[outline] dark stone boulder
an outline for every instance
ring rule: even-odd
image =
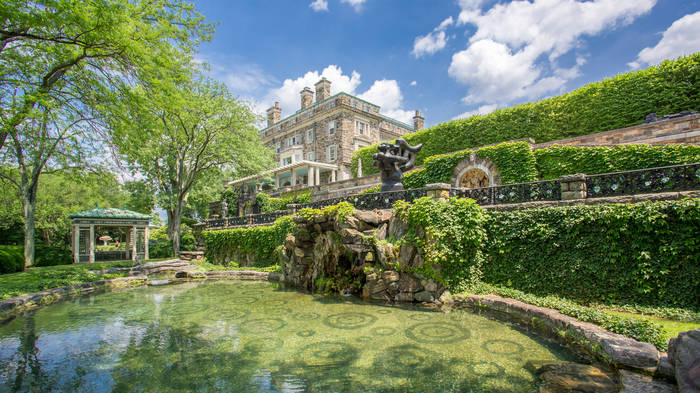
[[[673,364],[677,383],[680,393],[696,393],[700,392],[700,329],[696,329],[689,331],[680,333],[679,336],[670,340],[668,353],[669,359]]]

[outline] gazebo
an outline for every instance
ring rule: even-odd
[[[149,224],[151,216],[123,209],[111,208],[97,208],[69,215],[72,227],[72,248],[74,263],[85,262],[95,263],[95,226],[127,227],[128,231],[124,259],[141,260],[149,258],[148,240],[149,236]]]

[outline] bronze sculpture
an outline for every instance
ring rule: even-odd
[[[403,190],[402,180],[404,172],[409,170],[414,167],[416,155],[422,147],[422,143],[416,146],[411,146],[402,138],[398,138],[394,144],[388,143],[381,143],[378,147],[379,153],[375,153],[372,157],[374,166],[380,170],[382,183],[381,192],[390,191]]]

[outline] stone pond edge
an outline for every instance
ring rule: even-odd
[[[535,306],[518,300],[492,295],[451,295],[447,293],[439,299],[442,304],[455,309],[485,310],[504,314],[522,324],[534,328],[547,336],[555,338],[570,349],[586,358],[600,362],[614,368],[630,370],[636,373],[650,376],[654,375],[673,380],[674,376],[669,366],[666,354],[660,352],[651,343],[644,343],[610,331],[592,323],[583,322],[549,308]],[[139,275],[70,285],[15,297],[0,301],[0,323],[12,318],[23,312],[60,301],[65,298],[89,293],[104,289],[117,289],[150,285],[157,285],[157,280],[150,280],[147,276]],[[283,281],[281,273],[239,270],[240,271],[179,271],[171,283],[211,279],[215,280],[228,279],[279,282]]]

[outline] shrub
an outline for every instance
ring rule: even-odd
[[[3,274],[19,272],[24,270],[24,263],[23,246],[14,246],[0,245],[0,274]]]
[[[153,259],[164,258],[168,258],[173,256],[172,242],[167,240],[163,241],[158,241],[149,243],[149,258]]]
[[[641,145],[624,145],[593,147],[561,146],[555,145],[547,148],[535,150],[536,165],[540,178],[544,180],[557,178],[564,175],[579,173],[594,174],[623,171],[690,163],[700,162],[700,146],[670,145],[657,146]]]
[[[51,266],[71,264],[73,263],[73,258],[71,249],[63,246],[51,246],[41,243],[37,243],[35,249],[35,266],[39,267],[46,266]]]
[[[265,213],[283,210],[287,210],[287,204],[297,203],[300,204],[311,202],[311,197],[310,190],[307,189],[300,192],[289,192],[280,195],[280,198],[274,198],[264,193],[260,193],[256,194],[256,201],[260,209],[260,213]]]
[[[477,115],[466,119],[450,121],[404,136],[407,142],[413,145],[423,143],[423,147],[417,156],[416,165],[421,165],[426,158],[438,154],[529,137],[540,143],[630,126],[642,123],[647,114],[654,112],[660,116],[687,110],[700,110],[700,52],[674,61],[666,61],[646,69],[623,74],[584,86],[569,93],[537,101],[495,111],[487,115]],[[377,152],[377,144],[358,150],[353,155],[352,166],[353,176],[357,175],[358,160],[362,160],[363,175],[377,173],[377,169],[372,166],[372,154]]]
[[[589,206],[585,205],[513,211],[490,211],[485,222],[488,238],[485,248],[484,282],[502,285],[538,295],[556,295],[583,302],[628,303],[643,305],[685,307],[696,309],[700,308],[700,298],[697,294],[700,287],[700,243],[697,239],[700,228],[700,199],[673,201]]]
[[[287,234],[291,233],[294,227],[294,223],[290,215],[277,219],[273,225],[210,231],[206,231],[202,233],[206,249],[205,256],[212,263],[226,265],[232,262],[238,262],[236,258],[245,255],[253,255],[257,266],[267,266],[276,263],[276,249],[284,243]]]

